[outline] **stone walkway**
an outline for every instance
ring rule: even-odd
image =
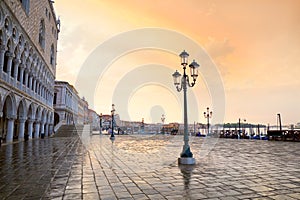
[[[91,135],[87,132],[78,137],[66,138],[49,138],[2,146],[0,153],[0,199],[108,199],[236,199],[300,199],[300,143],[276,142],[249,140],[240,140],[190,137],[191,148],[197,163],[194,167],[182,167],[177,165],[177,158],[181,151],[183,143],[182,136],[134,136],[116,135],[116,140],[112,143],[107,135]]]

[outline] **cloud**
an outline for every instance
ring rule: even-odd
[[[219,41],[212,37],[209,37],[208,40],[208,42],[204,45],[209,54],[213,59],[217,59],[221,57],[225,57],[230,54],[233,53],[234,49],[232,45],[229,43],[229,39],[225,38],[223,40],[219,40]]]

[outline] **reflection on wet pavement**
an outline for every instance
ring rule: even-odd
[[[0,147],[0,199],[300,199],[300,143],[294,143],[242,140],[232,140],[209,138],[191,138],[191,149],[198,163],[194,166],[178,166],[177,159],[181,152],[183,143],[182,136],[166,136],[160,135],[150,136],[117,136],[115,141],[111,142],[108,135],[94,135],[89,138],[76,137],[68,138],[49,138],[42,140],[34,140]]]

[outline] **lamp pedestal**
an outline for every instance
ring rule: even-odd
[[[178,164],[187,165],[194,165],[196,163],[195,158],[191,157],[182,157],[178,158]]]

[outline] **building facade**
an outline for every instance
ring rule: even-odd
[[[58,123],[67,124],[77,124],[81,125],[90,123],[90,121],[88,103],[84,98],[80,98],[78,93],[74,86],[65,81],[55,81],[54,98],[53,102],[54,112],[54,126],[58,124]],[[94,121],[93,119],[92,122]]]
[[[87,101],[86,101],[84,97],[81,97],[83,98],[79,101],[79,105],[78,120],[79,124],[88,124],[89,122],[89,107],[88,109],[89,105]]]
[[[62,122],[64,124],[78,124],[78,113],[79,109],[78,106],[80,99],[77,90],[71,85],[68,82],[64,81],[55,81],[54,98],[53,105],[55,113],[54,114],[54,125],[59,124],[57,123]]]
[[[100,120],[99,116],[94,110],[90,109],[88,109],[88,117],[89,123],[91,126],[92,130],[97,131],[95,130],[100,130]]]
[[[56,62],[57,42],[60,24],[57,20],[53,7],[52,2],[47,0],[1,0],[0,3],[0,136],[4,142],[11,142],[14,140],[21,140],[29,138],[36,138],[46,136],[52,133],[54,121],[53,99],[54,95],[54,84],[56,68]]]

